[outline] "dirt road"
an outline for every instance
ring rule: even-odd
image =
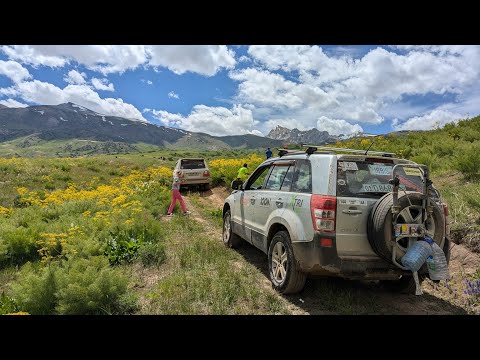
[[[451,260],[449,268],[453,279],[449,281],[450,290],[443,284],[435,284],[428,279],[421,285],[425,295],[420,296],[391,293],[377,282],[371,281],[359,281],[336,279],[308,279],[304,289],[300,294],[283,296],[275,292],[275,296],[281,297],[288,302],[289,308],[293,314],[427,314],[467,314],[466,295],[463,294],[465,276],[474,273],[480,266],[480,258],[462,246],[453,244],[451,248]],[[267,257],[264,253],[245,242],[242,247],[236,250],[243,258],[247,262],[253,265],[258,269],[260,286],[269,286]],[[222,229],[203,215],[201,210],[197,208],[189,198],[191,195],[185,193],[184,198],[191,213],[191,217],[205,225],[209,235],[221,241]],[[217,187],[200,194],[200,201],[205,207],[219,209],[223,207],[224,199],[230,194],[225,189]]]

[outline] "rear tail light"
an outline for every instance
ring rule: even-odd
[[[333,243],[333,240],[330,238],[322,238],[321,237],[320,242],[321,247],[332,247]]]
[[[316,195],[312,195],[310,204],[312,220],[314,229],[318,231],[329,232],[335,232],[336,210],[336,197],[328,196]]]
[[[210,172],[207,170],[206,169],[203,173],[204,178],[205,177],[209,177],[210,176]]]

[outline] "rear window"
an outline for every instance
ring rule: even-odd
[[[372,197],[380,197],[393,190],[393,186],[389,182],[392,177],[392,171],[395,163],[377,162],[373,159],[368,161],[338,161],[337,170],[337,196]],[[401,167],[396,169],[396,173],[400,181],[400,190],[423,192],[423,185],[421,173],[419,169]]]
[[[188,159],[184,160],[181,160],[180,168],[183,169],[200,169],[205,168],[205,163],[203,159]]]

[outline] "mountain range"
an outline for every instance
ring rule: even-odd
[[[122,144],[128,148],[139,143],[149,144],[172,149],[193,148],[201,150],[223,150],[233,148],[273,148],[295,143],[307,143],[324,144],[333,143],[338,139],[324,131],[313,129],[306,131],[292,130],[279,126],[274,129],[265,137],[250,134],[230,136],[214,136],[204,133],[192,132],[176,128],[157,125],[144,121],[100,114],[84,107],[73,103],[64,104],[31,106],[23,108],[10,108],[0,104],[0,142],[10,141],[21,138],[21,147],[28,147],[38,141],[65,140],[87,140],[112,144]]]
[[[333,144],[340,138],[335,136],[330,135],[327,131],[320,131],[315,128],[305,131],[301,131],[296,128],[291,130],[287,128],[278,125],[268,133],[267,137],[272,139],[281,140],[291,144],[298,144],[302,143],[315,144],[319,145],[322,144]]]

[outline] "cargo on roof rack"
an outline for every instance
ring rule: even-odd
[[[367,154],[376,155],[380,155],[386,157],[392,157],[396,155],[394,154],[396,153],[365,150],[355,149],[341,148],[337,148],[321,146],[308,144],[302,144],[301,147],[307,147],[306,152],[310,154],[319,150],[323,151],[338,152],[345,152],[362,154],[367,155]]]

